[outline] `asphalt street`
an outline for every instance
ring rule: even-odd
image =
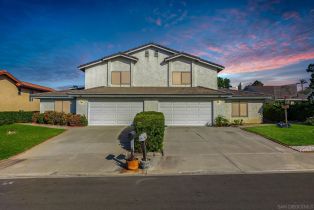
[[[149,209],[237,209],[241,210],[250,209],[314,209],[314,174],[310,173],[292,173],[290,174],[279,173],[275,174],[228,175],[206,175],[162,176],[104,177],[56,178],[8,179],[0,179],[0,210],[12,209],[21,210],[25,209],[40,210],[52,210],[63,209],[68,210],[73,209],[77,210],[86,209]]]

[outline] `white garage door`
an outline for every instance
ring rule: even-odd
[[[89,120],[89,125],[131,125],[136,114],[143,111],[143,102],[122,101],[118,102],[98,101],[90,101],[89,104],[89,112],[88,116]]]
[[[166,125],[202,125],[212,124],[212,107],[211,102],[160,102],[159,105],[159,111],[164,113],[165,117]]]

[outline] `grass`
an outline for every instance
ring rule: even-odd
[[[293,124],[290,128],[280,128],[275,125],[260,126],[254,127],[249,127],[243,129],[254,133],[255,133],[272,140],[291,146],[295,146],[314,145],[314,126],[304,125]]]
[[[10,125],[6,125],[0,126],[0,160],[5,159],[29,149],[38,144],[42,142],[63,132],[64,132],[64,129],[49,128],[45,127],[27,125],[17,124],[12,124]]]

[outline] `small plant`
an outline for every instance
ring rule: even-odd
[[[82,117],[81,115],[80,122],[81,126],[87,126],[88,125],[88,121],[85,115],[83,115]]]
[[[219,115],[215,118],[215,125],[219,127],[228,126],[229,126],[229,120],[224,117],[225,116]]]
[[[243,125],[243,119],[235,119],[234,121],[233,119],[232,126],[239,126]]]
[[[310,117],[306,119],[305,124],[314,126],[314,117]]]

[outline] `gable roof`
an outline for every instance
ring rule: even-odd
[[[198,61],[199,62],[206,64],[207,64],[216,68],[217,68],[218,72],[224,69],[225,67],[221,65],[211,62],[201,58],[200,57],[185,53],[186,52],[181,52],[176,54],[175,54],[166,58],[165,57],[165,62],[175,59],[179,57],[183,57]]]
[[[92,61],[81,65],[77,67],[84,72],[86,67],[94,65],[113,58],[119,56],[125,56],[129,58],[138,59],[135,57],[130,55],[140,50],[145,49],[149,47],[154,47],[168,52],[173,54],[164,60],[166,61],[177,58],[179,56],[183,56],[192,59],[196,60],[199,62],[212,66],[216,68],[218,72],[224,69],[225,67],[221,65],[211,62],[194,55],[189,54],[184,52],[180,52],[176,50],[166,47],[162,45],[151,42],[125,51],[109,55],[97,60]]]
[[[48,92],[54,91],[54,89],[47,87],[38,85],[23,81],[19,80],[16,78],[11,74],[5,70],[0,70],[0,76],[2,75],[6,76],[12,80],[15,84],[17,87],[21,87],[29,89],[37,90],[41,91]]]
[[[85,68],[102,62],[108,60],[118,57],[123,57],[127,59],[132,60],[136,62],[139,59],[135,57],[124,53],[123,52],[119,52],[114,54],[109,55],[97,60],[86,63],[79,66],[78,68],[82,70],[83,71],[85,71]]]

